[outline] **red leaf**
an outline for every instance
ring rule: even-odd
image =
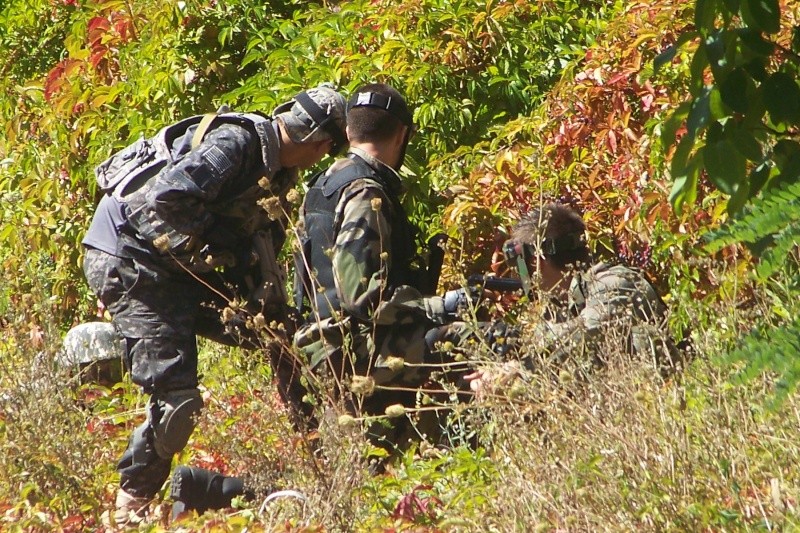
[[[613,130],[609,130],[607,136],[607,140],[609,148],[613,153],[616,153],[617,149],[617,142],[616,135]]]
[[[97,70],[99,65],[104,59],[108,51],[107,47],[97,47],[90,56],[89,61],[93,68]]]
[[[117,18],[114,23],[114,29],[119,36],[122,41],[126,42],[130,39],[133,34],[133,25],[131,20],[125,19]]]
[[[80,62],[73,59],[66,59],[59,62],[48,74],[44,84],[44,93],[45,99],[49,102],[56,93],[61,89],[65,82],[66,78],[80,66]]]
[[[92,42],[108,32],[111,26],[109,20],[104,17],[95,16],[89,22],[87,28],[87,35],[90,42]]]
[[[615,75],[607,81],[609,85],[613,85],[622,80],[628,77],[628,73],[626,72],[622,72]]]
[[[210,470],[225,473],[228,469],[225,460],[217,453],[209,451],[199,450],[196,456],[196,462],[198,466]]]
[[[438,498],[434,496],[426,496],[420,497],[418,492],[422,490],[428,490],[433,487],[429,485],[417,485],[412,491],[401,498],[392,514],[392,518],[415,522],[420,518],[435,519],[436,509],[444,503]]]
[[[63,76],[65,69],[64,63],[66,60],[58,63],[48,74],[44,84],[44,94],[45,100],[50,101],[51,97],[60,89],[63,84]]]
[[[80,531],[84,523],[84,517],[80,515],[71,515],[64,520],[61,525],[64,531]]]

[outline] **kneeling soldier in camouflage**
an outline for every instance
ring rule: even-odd
[[[534,319],[530,329],[498,324],[493,333],[494,338],[502,337],[502,352],[507,355],[517,353],[525,367],[536,370],[544,362],[562,367],[567,362],[582,374],[606,362],[606,353],[621,352],[652,362],[659,370],[668,370],[679,362],[680,354],[667,331],[666,317],[667,309],[657,291],[640,270],[625,266],[593,261],[585,239],[585,224],[580,215],[562,204],[550,203],[533,211],[518,223],[503,249],[509,266],[518,270],[525,292],[532,297],[537,290],[543,300],[544,315],[539,319]],[[496,371],[482,370],[468,375],[473,390],[487,390],[498,377]],[[506,365],[506,371],[515,372],[515,365]],[[525,353],[518,352],[524,343]]]
[[[398,91],[384,84],[369,84],[358,89],[348,103],[347,130],[350,147],[348,154],[312,180],[301,210],[299,241],[303,250],[296,256],[295,302],[309,310],[306,321],[296,332],[295,345],[324,384],[328,378],[333,388],[313,391],[343,401],[353,415],[378,416],[399,414],[386,423],[373,423],[367,433],[375,444],[390,450],[402,449],[421,433],[437,431],[436,419],[414,426],[404,407],[414,407],[418,390],[430,377],[431,369],[441,358],[429,341],[439,325],[453,321],[459,308],[470,299],[469,292],[457,288],[442,297],[429,295],[436,288],[427,268],[418,269],[412,264],[416,258],[415,232],[398,197],[404,189],[399,173],[413,129],[412,113]],[[173,479],[174,495],[182,508],[201,510],[230,502],[231,497],[244,493],[243,481],[199,469],[177,469]]]

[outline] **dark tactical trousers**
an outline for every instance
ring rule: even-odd
[[[154,430],[160,420],[162,400],[167,393],[196,389],[198,383],[196,334],[233,344],[233,339],[225,339],[224,327],[219,318],[220,298],[201,283],[188,275],[175,274],[149,264],[115,256],[93,249],[87,249],[84,264],[84,270],[89,286],[109,310],[114,325],[126,340],[126,363],[133,382],[151,394],[147,420],[133,432],[129,444],[118,465],[121,478],[121,487],[134,496],[153,497],[170,474],[171,458],[160,457],[155,451]],[[225,292],[225,287],[207,278],[208,283]]]

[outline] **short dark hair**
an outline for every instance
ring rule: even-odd
[[[535,252],[540,253],[562,270],[572,266],[579,268],[588,266],[591,261],[590,253],[585,241],[586,226],[580,214],[565,205],[558,203],[549,203],[533,210],[516,225],[512,233],[512,238],[518,242],[531,246]]]
[[[356,106],[348,110],[347,121],[350,140],[357,142],[382,141],[390,138],[405,125],[399,118],[385,110],[378,107],[368,106]],[[376,93],[388,97],[410,116],[406,102],[402,95],[395,89],[388,85],[381,83],[371,83],[361,87],[354,93],[354,97],[360,93]]]

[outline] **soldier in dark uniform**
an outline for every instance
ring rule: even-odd
[[[135,430],[118,465],[120,484],[113,521],[118,524],[141,520],[151,501],[169,475],[173,456],[185,447],[203,404],[198,388],[196,334],[247,347],[257,346],[258,338],[245,324],[243,308],[253,323],[267,329],[276,342],[290,334],[284,273],[275,260],[285,238],[286,193],[297,183],[299,169],[308,168],[345,144],[345,99],[335,90],[321,86],[300,94],[276,110],[273,116],[229,114],[212,117],[207,132],[202,122],[183,127],[186,121],[164,129],[155,153],[168,151],[168,165],[149,174],[141,172],[103,197],[84,240],[86,251],[84,269],[89,285],[110,312],[114,326],[125,339],[126,361],[133,381],[150,394],[146,421]],[[112,159],[97,170],[125,168],[126,155],[121,163]],[[223,306],[227,308],[224,324],[219,315]]]

